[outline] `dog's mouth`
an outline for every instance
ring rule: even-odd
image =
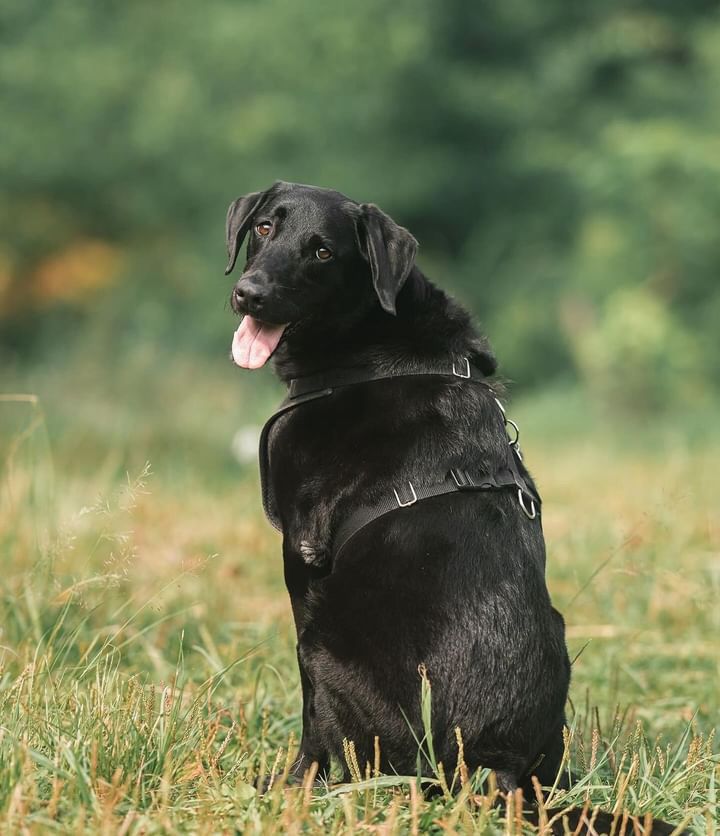
[[[235,363],[242,368],[253,369],[258,369],[266,363],[278,346],[288,324],[271,324],[256,319],[249,315],[245,315],[234,335],[232,345],[232,356]]]

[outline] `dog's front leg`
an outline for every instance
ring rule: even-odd
[[[302,549],[302,540],[298,537],[286,537],[284,544],[284,569],[286,585],[289,593],[298,638],[297,647],[297,655],[302,691],[302,734],[299,752],[289,771],[289,781],[300,782],[314,762],[318,763],[317,780],[325,780],[329,777],[330,763],[329,753],[321,741],[317,724],[315,701],[315,689],[312,676],[310,661],[311,649],[303,647],[303,637],[312,621],[312,614],[308,607],[308,598],[313,583],[328,574],[328,565],[322,567],[306,561]]]
[[[291,781],[301,782],[313,763],[318,763],[316,780],[325,781],[329,779],[330,767],[330,757],[326,748],[322,743],[316,721],[315,690],[309,670],[305,653],[300,639],[297,646],[297,655],[301,681],[303,705],[302,714],[302,735],[299,751],[290,769],[289,777]]]

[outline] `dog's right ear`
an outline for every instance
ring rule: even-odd
[[[234,268],[239,252],[254,215],[260,209],[267,199],[271,190],[267,190],[263,192],[255,192],[239,197],[229,205],[226,220],[226,238],[229,261],[225,271],[225,275],[229,274]]]

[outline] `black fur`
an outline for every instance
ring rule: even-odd
[[[300,776],[314,760],[327,776],[332,757],[345,768],[343,739],[353,740],[361,767],[374,760],[374,737],[379,735],[383,771],[416,774],[417,738],[422,738],[419,666],[424,665],[432,685],[432,727],[436,756],[451,772],[457,760],[456,726],[461,729],[468,768],[493,767],[503,791],[520,786],[531,799],[530,769],[544,756],[532,772],[544,786],[552,784],[560,767],[570,671],[562,616],[553,608],[545,582],[545,550],[541,522],[525,517],[513,491],[458,493],[430,499],[381,518],[359,532],[335,562],[329,546],[337,526],[359,502],[372,503],[396,485],[439,481],[451,467],[497,470],[506,460],[508,439],[490,390],[458,379],[416,377],[355,385],[281,416],[270,437],[270,474],[282,521],[284,570],[296,625],[303,696],[303,735],[294,771]],[[232,266],[244,234],[263,219],[273,224],[273,233],[262,239],[252,229],[246,268],[236,287],[253,285],[253,309],[233,293],[233,308],[272,323],[291,323],[272,360],[283,381],[333,368],[412,369],[433,367],[465,356],[490,376],[496,365],[487,341],[476,331],[466,311],[427,280],[413,262],[417,242],[374,206],[357,204],[337,192],[277,182],[268,192],[237,200],[228,213],[228,246]],[[324,264],[312,255],[319,245],[329,248],[334,256]]]

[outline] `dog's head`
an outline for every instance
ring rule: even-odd
[[[232,344],[235,362],[246,368],[259,368],[269,359],[289,325],[335,318],[350,308],[360,310],[372,304],[381,306],[388,314],[395,314],[395,300],[413,265],[418,244],[412,235],[372,204],[357,204],[338,192],[309,186],[278,182],[266,191],[253,193],[238,198],[229,207],[226,226],[229,259],[226,275],[233,270],[245,237],[249,235],[246,265],[231,294],[231,305],[236,312],[245,316]]]

